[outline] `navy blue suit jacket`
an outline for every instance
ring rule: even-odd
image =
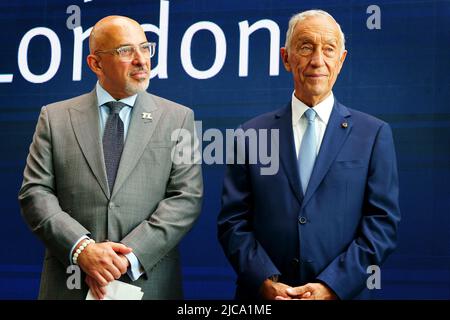
[[[218,237],[226,255],[238,275],[236,298],[257,298],[262,282],[271,275],[279,274],[281,282],[295,287],[310,282],[324,282],[342,299],[354,298],[366,287],[367,267],[371,265],[381,265],[396,246],[400,212],[398,200],[399,187],[395,151],[391,129],[385,122],[366,114],[348,108],[336,101],[334,105],[305,195],[301,189],[293,132],[291,104],[277,111],[259,116],[242,125],[242,129],[279,129],[279,171],[274,175],[261,175],[261,163],[249,164],[248,157],[244,164],[227,164],[222,197],[222,208],[218,218]],[[247,142],[244,146],[247,157],[249,146]]]

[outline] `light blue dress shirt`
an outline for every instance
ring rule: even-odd
[[[99,110],[100,132],[100,139],[102,139],[104,130],[109,113],[109,108],[105,104],[111,101],[116,101],[97,81],[96,88],[96,92]],[[119,101],[124,103],[128,105],[122,108],[119,115],[124,125],[124,136],[125,142],[130,122],[132,111],[132,106],[134,106],[137,96],[137,94],[134,95],[120,100]],[[130,263],[130,267],[127,272],[127,273],[132,280],[135,281],[144,273],[144,271],[136,256],[132,252],[125,255]],[[85,234],[75,243],[70,252],[69,260],[72,265],[72,258],[75,247],[81,240],[88,238]]]
[[[107,119],[109,115],[109,108],[105,104],[111,101],[116,101],[106,90],[102,88],[100,84],[97,81],[96,87],[96,91],[98,104],[99,108],[100,132],[100,138],[102,138]],[[124,139],[126,139],[131,117],[132,106],[134,106],[137,96],[137,94],[120,100],[118,101],[122,102],[128,105],[122,108],[119,114],[124,126]]]

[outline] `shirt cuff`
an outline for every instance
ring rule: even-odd
[[[73,246],[69,252],[69,265],[73,265],[73,263],[72,259],[74,251],[78,243],[80,243],[80,241],[87,239],[89,239],[90,238],[86,235],[84,235],[78,239]]]
[[[130,277],[132,281],[134,281],[138,280],[141,275],[144,274],[144,270],[139,261],[134,253],[130,252],[131,253],[125,254],[125,256],[128,260],[130,264],[130,266],[127,271],[128,276]]]

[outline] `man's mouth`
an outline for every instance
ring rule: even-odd
[[[146,77],[148,76],[148,72],[144,70],[138,70],[140,71],[135,71],[130,74],[132,77],[136,77],[140,78],[142,77]]]

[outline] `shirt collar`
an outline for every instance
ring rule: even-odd
[[[107,102],[116,101],[99,83],[97,80],[96,89],[97,100],[98,102],[98,107],[99,107],[107,103]],[[123,99],[118,100],[128,105],[129,107],[133,107],[135,103],[137,96],[137,94],[136,94]]]
[[[334,96],[331,91],[330,95],[321,102],[315,106],[313,108],[317,115],[320,120],[327,125],[328,121],[329,120],[334,103]],[[292,95],[292,117],[293,125],[297,125],[300,119],[304,113],[309,107],[295,96],[295,90]]]

